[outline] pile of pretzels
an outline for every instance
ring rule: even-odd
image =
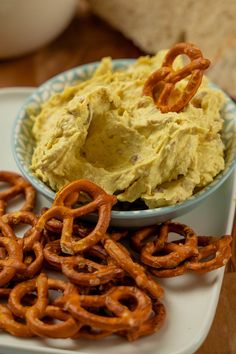
[[[166,316],[165,306],[162,302],[164,292],[158,281],[158,277],[170,277],[189,272],[207,272],[225,265],[231,256],[231,236],[214,237],[197,236],[190,227],[176,222],[169,222],[135,230],[113,229],[109,227],[111,210],[116,201],[115,197],[107,194],[98,186],[87,180],[78,180],[71,183],[58,192],[50,208],[43,208],[38,216],[34,212],[36,192],[32,186],[16,173],[0,171],[0,180],[2,187],[0,191],[0,328],[12,335],[20,337],[81,338],[96,339],[115,334],[132,341],[138,338],[158,331],[163,324]],[[7,212],[13,201],[23,199],[20,211]],[[84,221],[84,217],[92,213],[98,214],[96,225]],[[17,236],[19,224],[26,227],[22,235]],[[86,198],[86,204],[81,204],[81,196]],[[174,232],[175,240],[168,240]]]

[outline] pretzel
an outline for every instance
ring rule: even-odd
[[[40,272],[43,264],[44,259],[43,252],[43,248],[40,242],[36,242],[32,247],[32,250],[28,250],[28,252],[24,251],[24,257],[23,262],[26,268],[22,271],[17,273],[15,277],[16,281],[21,281],[27,279],[33,278],[36,274]],[[33,253],[35,255],[33,256],[27,252]]]
[[[8,307],[5,305],[0,304],[0,328],[6,331],[14,336],[21,337],[31,337],[34,335],[33,334],[28,326],[24,323],[18,322]]]
[[[9,183],[11,186],[5,190],[0,192],[0,216],[5,214],[6,209],[7,205],[7,202],[19,195],[24,195],[25,197],[25,201],[23,205],[20,210],[25,211],[29,211],[33,210],[35,202],[36,194],[35,189],[25,180],[19,175],[17,173],[6,171],[0,171],[0,181],[3,182]]]
[[[152,73],[145,82],[143,89],[143,95],[150,96],[152,97],[156,106],[160,109],[162,113],[173,112],[180,112],[190,101],[197,91],[201,83],[203,75],[203,71],[209,67],[210,61],[204,58],[200,50],[194,45],[190,43],[178,43],[168,51],[162,64],[161,68]],[[176,72],[173,68],[173,63],[177,56],[182,55],[183,54],[187,55],[190,59],[190,63],[186,65],[181,69]],[[171,99],[175,93],[174,91],[176,83],[189,76],[190,76],[188,83],[183,92],[178,94],[177,99],[175,96],[172,104]],[[157,95],[158,90],[161,92]]]
[[[4,247],[6,249],[7,253],[7,257],[3,259],[0,259],[0,286],[4,286],[15,276],[16,272],[20,270],[20,271],[25,270],[25,266],[23,262],[22,242],[17,242],[17,240],[9,238],[10,237],[0,237],[0,246]]]
[[[66,275],[71,282],[79,285],[86,286],[94,286],[106,283],[122,275],[123,274],[123,270],[116,266],[113,261],[109,256],[107,259],[107,265],[100,264],[96,262],[92,261],[81,256],[74,257],[67,257],[61,265],[62,267],[62,273]],[[75,271],[78,266],[80,271]],[[84,274],[81,270],[85,269]]]
[[[65,274],[70,281],[76,284],[84,286],[94,286],[103,284],[123,275],[123,270],[117,267],[112,260],[101,247],[97,245],[87,250],[85,256],[75,256],[67,257],[60,255],[61,251],[59,239],[49,243],[45,246],[44,251],[45,258],[48,262],[52,266],[57,269],[61,269],[62,273]],[[94,256],[101,261],[94,261],[88,258],[89,255]],[[76,270],[79,268],[79,271]]]
[[[140,327],[126,331],[119,333],[122,335],[126,337],[129,341],[133,341],[139,338],[139,337],[148,335],[152,334],[156,332],[160,329],[164,322],[166,315],[166,311],[164,305],[158,301],[153,302],[153,312],[150,316],[150,318],[145,321],[144,322]]]
[[[187,262],[187,270],[196,272],[200,273],[204,273],[218,268],[225,265],[228,261],[231,256],[231,247],[232,237],[228,235],[220,237],[214,237],[198,236],[199,256],[191,261]]]
[[[140,254],[140,258],[143,263],[148,266],[149,271],[158,277],[171,277],[181,275],[187,272],[195,272],[202,273],[210,271],[225,265],[230,257],[231,253],[230,243],[232,239],[231,236],[217,237],[197,236],[191,228],[183,224],[171,222],[168,222],[156,227],[156,225],[143,228],[136,231],[132,237],[132,245]],[[168,243],[168,233],[174,232],[185,237],[183,239],[179,239]],[[147,240],[151,237],[152,241]]]
[[[17,316],[20,318],[25,318],[26,314],[28,310],[31,306],[21,304],[24,297],[36,291],[38,285],[37,281],[38,279],[38,283],[42,278],[44,282],[45,280],[45,275],[40,274],[38,278],[31,279],[20,283],[18,284],[11,290],[8,301],[8,305],[11,310],[15,316]],[[62,280],[49,278],[47,280],[47,288],[56,290],[60,293],[64,293],[66,291],[68,284]],[[52,306],[53,304],[54,298],[51,302]],[[37,296],[38,298],[38,293]]]
[[[86,180],[77,180],[64,187],[57,195],[51,208],[42,215],[39,220],[37,226],[37,231],[42,231],[46,223],[53,218],[59,218],[63,223],[61,235],[61,247],[64,253],[74,254],[82,251],[94,245],[104,238],[105,233],[109,225],[111,209],[113,205],[116,201],[116,197],[108,195],[105,191],[91,182]],[[98,211],[98,220],[94,229],[85,237],[76,241],[73,238],[73,227],[74,219],[91,213],[97,211]],[[93,200],[87,204],[73,209],[72,206],[76,203],[81,192],[85,193],[90,196]]]
[[[36,284],[38,296],[36,303],[31,307],[27,309],[26,314],[27,325],[30,327],[31,331],[39,336],[45,337],[58,338],[67,338],[72,336],[78,331],[79,327],[76,322],[71,315],[65,313],[57,307],[48,305],[48,280],[45,274],[41,273],[37,279]],[[43,317],[48,316],[57,319],[63,322],[53,323],[49,323],[43,322]]]
[[[186,225],[174,222],[169,222],[161,225],[159,236],[158,233],[154,241],[150,241],[145,244],[141,249],[140,258],[143,263],[150,266],[154,268],[174,268],[182,262],[190,257],[196,256],[198,255],[197,240],[197,236],[191,228]],[[178,243],[171,242],[167,242],[170,231],[184,236],[184,241]],[[162,253],[161,255],[158,255],[158,251]],[[150,232],[153,231],[149,228]],[[138,230],[138,236],[140,233]],[[144,229],[142,232],[146,230]],[[155,225],[154,228],[155,231]]]
[[[150,298],[142,291],[135,287],[119,286],[121,287],[113,287],[106,293],[102,295],[80,295],[71,284],[71,288],[66,290],[70,293],[56,300],[56,305],[62,306],[65,310],[69,311],[81,324],[88,325],[92,327],[107,331],[118,331],[138,327],[150,316],[152,309]],[[104,308],[104,306],[110,315],[104,317],[103,313],[99,315],[99,309]],[[126,306],[122,304],[122,299],[131,302],[132,309],[131,310]],[[92,312],[91,309],[97,310]]]
[[[4,288],[0,288],[0,298],[8,298],[10,293],[12,289],[11,288],[7,288],[8,287]]]
[[[74,224],[73,225],[73,233],[77,235],[81,238],[85,237],[91,232],[93,228],[92,225],[84,221]],[[45,230],[49,231],[60,236],[63,227],[63,223],[61,220],[54,218],[53,218],[49,220],[48,221],[45,225]],[[41,210],[41,214],[43,214],[49,210],[49,208],[44,208]]]
[[[44,257],[47,262],[52,268],[57,270],[61,270],[61,264],[68,255],[62,253],[60,245],[60,240],[58,239],[47,243],[44,248],[43,251]]]
[[[153,225],[149,226],[143,227],[139,229],[132,233],[131,240],[131,248],[137,252],[140,252],[143,247],[148,241],[150,239],[155,239],[160,232],[160,229],[161,225]]]
[[[32,226],[24,233],[24,249],[27,250],[32,250],[34,244],[42,238],[42,232],[37,231],[36,228],[38,218],[34,213],[27,211],[18,211],[16,212],[8,213],[0,217],[0,229],[4,235],[5,236],[17,239],[17,237],[14,232],[13,227],[14,225],[25,224]]]
[[[142,266],[132,260],[127,251],[124,251],[123,247],[113,240],[107,238],[104,243],[104,247],[108,254],[114,259],[118,266],[127,272],[135,281],[137,285],[142,289],[148,292],[153,298],[158,299],[163,296],[163,291],[162,287],[147,274]]]
[[[13,226],[16,225],[23,224],[27,224],[31,226],[35,226],[37,222],[37,217],[34,213],[27,211],[17,211],[15,212],[7,213],[0,217],[0,229],[3,235],[10,238],[17,239],[17,237],[13,229]],[[28,233],[30,232],[29,230]]]

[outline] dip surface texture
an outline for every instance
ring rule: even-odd
[[[103,188],[106,192],[117,195],[118,200],[132,202],[141,198],[149,208],[170,205],[183,201],[198,189],[210,183],[219,172],[224,169],[224,147],[220,133],[224,124],[220,112],[224,102],[224,97],[220,92],[209,87],[207,79],[204,79],[196,95],[181,113],[161,113],[150,96],[142,96],[143,86],[149,75],[161,66],[165,52],[161,52],[153,57],[141,57],[125,70],[113,72],[110,58],[104,58],[91,79],[79,83],[72,87],[66,87],[63,92],[55,95],[42,105],[41,112],[34,119],[33,133],[36,141],[31,168],[36,175],[56,191],[71,181],[82,178],[89,179]],[[182,89],[187,83],[183,79],[176,89]],[[177,66],[181,65],[177,58]]]

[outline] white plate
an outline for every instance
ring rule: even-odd
[[[207,335],[214,317],[223,278],[224,269],[220,269],[205,275],[197,275],[189,274],[174,278],[160,281],[166,291],[164,300],[167,311],[167,318],[164,326],[159,332],[131,343],[114,336],[97,341],[79,340],[75,341],[69,340],[34,339],[21,339],[13,337],[4,333],[0,333],[0,354],[46,353],[65,354],[109,354],[113,353],[134,354],[193,354],[199,347]],[[187,224],[196,230],[199,234],[210,235],[230,234],[232,225],[235,205],[233,196],[236,194],[234,184],[234,175],[231,175],[217,191],[214,195],[209,196],[208,200],[194,210],[178,220]],[[22,103],[33,90],[29,88],[0,89],[0,169],[16,171],[17,167],[12,156],[10,144],[12,127],[15,116]],[[48,202],[43,196],[38,197],[38,206],[48,206]]]

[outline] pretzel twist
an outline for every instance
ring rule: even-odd
[[[127,250],[125,251],[118,243],[111,239],[105,239],[104,247],[107,252],[125,272],[129,274],[135,281],[138,287],[148,292],[152,297],[156,299],[160,299],[163,295],[163,290],[161,286],[155,281],[146,273],[144,268],[139,264],[133,261],[129,254]]]
[[[163,268],[158,269],[154,268],[150,268],[150,271],[156,276],[160,278],[167,277],[172,277],[181,275],[188,272],[205,273],[226,265],[231,256],[231,247],[232,237],[228,235],[220,237],[204,236],[198,236],[198,241],[199,253],[197,257],[193,257],[188,259],[184,263],[172,268],[167,269]]]
[[[152,97],[156,106],[160,109],[162,113],[173,112],[179,112],[186,106],[198,90],[202,80],[204,70],[208,68],[210,64],[209,60],[204,58],[200,50],[194,45],[190,43],[178,43],[168,51],[164,60],[161,68],[152,73],[144,84],[143,95],[150,96]],[[189,76],[190,76],[188,83],[182,93],[178,95],[177,99],[172,103],[170,99],[173,95],[176,83],[179,81]],[[173,68],[173,63],[177,56],[182,54],[188,55],[191,62],[176,72]],[[161,86],[161,92],[157,97],[156,93],[158,90]]]
[[[124,272],[114,262],[106,253],[104,249],[103,249],[97,245],[93,247],[86,251],[86,254],[79,256],[71,256],[71,257],[60,255],[61,251],[60,244],[60,240],[56,240],[47,244],[44,249],[44,254],[45,258],[48,262],[52,266],[57,269],[61,269],[62,273],[65,274],[70,281],[76,284],[84,286],[94,286],[103,284],[115,279],[118,277],[123,276]],[[88,258],[89,255],[91,259],[94,255],[98,260],[94,261]]]
[[[37,225],[37,229],[40,233],[48,221],[53,218],[59,218],[63,223],[60,241],[62,249],[64,253],[74,254],[82,251],[94,245],[104,238],[105,233],[109,225],[111,210],[112,206],[116,201],[116,197],[108,195],[104,190],[88,180],[77,180],[64,187],[57,195],[51,208],[42,215],[39,220]],[[97,211],[98,211],[98,220],[94,229],[84,238],[77,240],[73,240],[73,227],[74,219],[91,213]],[[93,200],[87,204],[73,209],[72,206],[76,203],[81,192],[86,193]]]
[[[7,256],[3,259],[0,259],[0,285],[1,287],[6,285],[10,280],[12,280],[18,270],[19,271],[25,270],[25,266],[23,262],[23,258],[22,243],[8,237],[0,237],[0,246],[5,248]]]
[[[12,313],[9,308],[5,305],[0,304],[0,328],[6,331],[12,335],[14,336],[26,338],[28,337],[32,337],[33,335],[32,331],[30,329],[27,325],[28,324],[21,323],[17,321]]]
[[[7,202],[19,195],[24,195],[25,199],[25,201],[23,205],[20,210],[25,211],[32,211],[35,205],[36,193],[33,187],[25,180],[19,175],[17,173],[6,171],[0,171],[0,180],[1,182],[5,182],[10,184],[10,187],[6,188],[5,190],[0,192],[0,216],[5,214],[7,206]]]
[[[137,328],[122,332],[120,334],[126,337],[129,341],[133,341],[139,338],[139,337],[149,335],[154,333],[158,331],[161,327],[162,326],[166,316],[166,312],[165,308],[163,304],[157,300],[157,301],[153,302],[153,311],[151,315],[147,320],[143,322],[139,328]]]
[[[79,295],[73,286],[69,291],[69,295],[59,298],[56,302],[57,305],[61,306],[72,314],[82,324],[91,326],[91,327],[106,331],[118,331],[137,327],[145,321],[150,315],[152,310],[150,298],[143,292],[137,288],[133,287],[122,286],[118,287],[113,287],[104,294],[102,295]],[[132,303],[132,311],[126,306],[121,303],[123,299]],[[99,314],[99,309],[104,308],[105,307],[109,313],[109,316],[104,316],[103,314]],[[89,311],[90,308],[96,309],[96,312]]]
[[[150,241],[145,244],[142,249],[140,257],[142,262],[146,264],[155,268],[171,268],[175,267],[182,262],[190,257],[198,256],[197,240],[197,236],[191,228],[186,225],[178,223],[170,222],[169,223],[163,224],[161,228],[158,236],[154,241]],[[184,243],[177,244],[172,242],[168,242],[168,235],[172,232],[184,236]],[[160,251],[167,254],[162,255],[158,255]]]
[[[132,243],[137,251],[139,252],[141,261],[146,265],[151,273],[158,277],[171,277],[181,275],[188,272],[204,273],[216,269],[225,265],[231,256],[231,245],[232,237],[227,235],[222,237],[204,236],[197,236],[191,228],[183,224],[171,222],[167,222],[159,227],[153,226],[140,229],[132,236]],[[168,241],[168,233],[173,232],[184,237],[173,241]],[[148,239],[149,237],[155,238],[150,241]]]

